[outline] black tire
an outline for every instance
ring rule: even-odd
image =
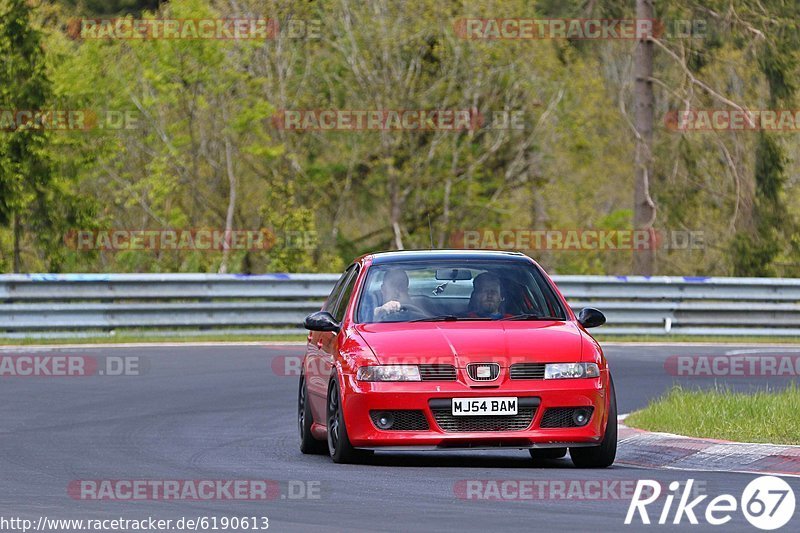
[[[605,468],[613,464],[616,455],[618,431],[616,395],[613,380],[609,373],[609,390],[610,396],[608,420],[602,443],[598,446],[570,448],[570,455],[573,463],[576,467],[583,468]]]
[[[356,449],[350,443],[344,418],[340,393],[338,383],[336,379],[332,379],[328,388],[327,415],[327,437],[328,451],[330,456],[335,463],[357,463],[371,455],[370,451]]]
[[[555,459],[559,459],[565,457],[567,452],[567,448],[533,448],[528,450],[532,459],[536,460]]]
[[[301,375],[299,382],[298,401],[298,426],[300,438],[300,449],[303,454],[323,454],[327,453],[327,445],[325,441],[321,441],[314,438],[311,432],[311,428],[313,421],[313,416],[307,398],[307,390],[305,384],[304,376]]]

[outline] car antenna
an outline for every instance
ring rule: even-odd
[[[431,249],[434,249],[432,226],[431,221],[430,214],[429,212],[427,216],[428,218],[429,225],[430,241]]]

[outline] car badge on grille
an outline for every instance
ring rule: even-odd
[[[469,363],[467,366],[468,373],[471,378],[476,381],[493,381],[499,377],[500,365],[497,363]]]

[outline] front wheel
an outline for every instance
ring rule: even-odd
[[[329,386],[327,406],[327,438],[329,455],[335,463],[356,463],[370,455],[367,451],[355,449],[350,443],[344,418],[342,401],[338,383],[336,379],[332,379]]]
[[[583,468],[604,468],[610,466],[615,460],[617,445],[618,430],[616,396],[613,381],[609,373],[609,411],[607,424],[602,443],[598,446],[570,448],[570,455],[573,463],[576,467]]]

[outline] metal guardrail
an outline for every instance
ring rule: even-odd
[[[0,276],[0,337],[74,337],[103,335],[130,328],[156,331],[166,335],[193,335],[220,332],[259,335],[305,332],[299,327],[305,315],[318,309],[339,275],[334,274],[276,274],[252,275],[176,274],[14,274]],[[574,309],[591,306],[601,309],[607,316],[607,325],[597,331],[604,334],[800,336],[800,279],[670,277],[553,276]]]

